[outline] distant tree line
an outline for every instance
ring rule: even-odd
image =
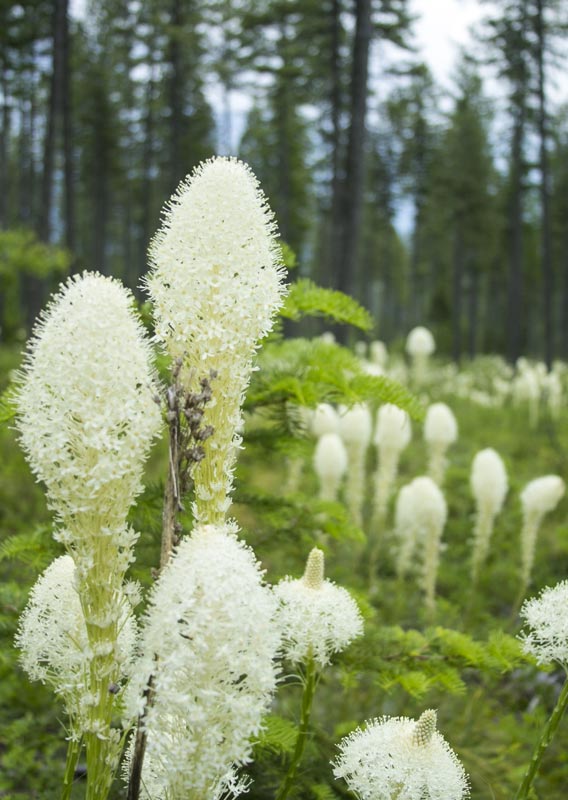
[[[377,316],[377,335],[390,341],[418,323],[433,326],[441,346],[457,359],[483,351],[500,351],[513,360],[522,354],[568,358],[568,106],[552,105],[551,86],[567,43],[568,10],[562,0],[499,0],[489,8],[470,53],[462,54],[450,96],[444,94],[412,50],[413,20],[407,0],[90,0],[82,19],[70,18],[69,0],[0,1],[0,260],[8,258],[1,231],[32,230],[40,243],[64,246],[70,271],[93,269],[118,276],[134,289],[146,267],[146,246],[158,223],[160,207],[178,183],[199,161],[219,151],[242,156],[255,170],[277,215],[282,236],[298,257],[298,273],[353,294]],[[0,268],[0,325],[6,338],[37,312],[55,278],[22,260],[12,269]],[[502,100],[489,102],[482,83],[488,75],[497,80]],[[234,99],[245,94],[253,100],[245,121],[233,110]],[[407,220],[408,235],[400,236],[401,217]]]

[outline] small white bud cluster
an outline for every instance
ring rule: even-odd
[[[473,460],[470,481],[471,489],[476,502],[476,518],[473,541],[472,570],[472,579],[476,580],[488,554],[495,518],[502,509],[508,490],[508,479],[504,463],[499,454],[493,448],[486,448],[476,454]]]
[[[373,503],[373,528],[382,528],[387,514],[388,503],[396,478],[400,455],[410,442],[412,433],[409,417],[405,411],[394,405],[386,403],[377,410],[375,435],[373,440],[377,450],[377,468],[374,478],[375,485]]]
[[[161,228],[152,241],[149,252],[152,268],[147,279],[147,287],[154,306],[157,336],[172,357],[183,359],[182,378],[188,390],[198,390],[200,379],[213,372],[217,375],[212,383],[213,399],[205,408],[204,424],[213,426],[214,433],[204,444],[205,457],[194,471],[196,501],[194,512],[200,522],[222,522],[229,507],[236,451],[242,440],[237,432],[242,420],[241,406],[253,369],[253,358],[261,340],[272,328],[274,316],[282,301],[284,293],[284,269],[276,236],[276,226],[273,215],[255,177],[247,165],[233,158],[215,158],[203,163],[180,185],[166,207]]]
[[[342,479],[347,469],[348,461],[347,453],[342,440],[338,433],[329,432],[324,434],[319,438],[314,452],[313,463],[320,485],[320,499],[331,501],[336,501]]]
[[[183,540],[152,590],[141,636],[141,659],[127,694],[129,715],[144,713],[142,722],[147,734],[146,757],[143,770],[143,782],[150,797],[183,800],[188,797],[215,797],[235,790],[233,767],[245,763],[251,755],[251,738],[257,735],[276,686],[275,657],[281,641],[274,620],[276,604],[271,592],[262,582],[262,573],[252,551],[236,538],[236,525],[227,524],[198,526],[189,538]],[[145,706],[144,691],[152,677],[153,703]]]
[[[392,800],[396,798],[407,800],[461,800],[469,796],[469,783],[463,767],[454,752],[436,728],[436,712],[427,709],[417,721],[404,717],[391,718],[383,717],[369,721],[363,729],[357,729],[338,744],[340,753],[333,765],[335,777],[344,779],[351,790],[362,800]]]
[[[362,403],[343,411],[339,419],[339,431],[346,448],[348,459],[346,494],[347,503],[353,522],[360,526],[362,522],[362,510],[364,501],[366,477],[365,470],[366,453],[371,439],[372,429],[372,419],[370,411],[366,404]]]
[[[337,412],[333,406],[327,403],[319,403],[315,409],[312,418],[312,432],[315,437],[319,438],[325,434],[330,433],[337,433],[339,426],[339,418]]]
[[[421,386],[426,382],[428,374],[428,364],[430,357],[435,350],[435,342],[432,333],[426,328],[422,326],[418,326],[411,330],[407,337],[406,346],[406,350],[411,359],[411,368],[413,381],[417,387]]]
[[[564,495],[566,486],[562,478],[556,475],[546,475],[533,480],[526,485],[520,496],[523,514],[523,526],[521,532],[522,585],[523,589],[528,586],[533,566],[537,535],[545,515],[554,510]]]
[[[446,404],[439,402],[429,406],[426,414],[424,426],[424,438],[428,446],[429,456],[428,474],[438,485],[442,485],[446,466],[446,450],[458,439],[458,427],[454,414]]]
[[[363,632],[363,621],[356,603],[347,591],[324,578],[324,556],[321,550],[314,548],[308,558],[304,575],[301,579],[285,578],[275,586],[274,592],[280,604],[277,618],[283,638],[284,655],[294,663],[306,663],[311,657],[322,667],[329,663],[332,655],[343,650]]]

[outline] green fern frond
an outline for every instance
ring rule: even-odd
[[[325,317],[338,323],[351,325],[365,331],[371,330],[374,323],[371,314],[351,297],[341,292],[320,287],[308,279],[301,279],[291,284],[290,289],[280,313],[285,318],[296,321],[306,316]]]
[[[298,734],[298,729],[296,725],[287,719],[274,715],[270,715],[264,719],[264,728],[258,740],[257,747],[265,748],[276,753],[289,754],[293,752],[296,742]]]

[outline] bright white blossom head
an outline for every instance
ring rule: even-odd
[[[38,579],[32,588],[26,607],[20,618],[15,644],[21,651],[20,662],[31,680],[39,681],[50,686],[63,698],[75,733],[88,727],[89,710],[96,700],[88,695],[87,677],[91,662],[96,655],[89,641],[86,625],[77,588],[76,571],[72,556],[66,555],[56,558]],[[118,636],[113,645],[114,661],[119,667],[123,680],[131,674],[134,660],[136,639],[136,623],[129,598],[123,591],[115,600]]]
[[[122,521],[140,490],[143,465],[151,443],[161,426],[161,415],[154,401],[152,353],[142,325],[135,315],[132,295],[117,281],[92,272],[69,278],[42,314],[31,338],[22,368],[17,399],[17,425],[24,451],[35,475],[45,483],[51,507],[66,521],[78,514],[106,514]]]
[[[554,510],[562,498],[565,492],[565,484],[562,478],[556,475],[546,475],[533,480],[526,485],[522,492],[520,498],[524,514],[542,516]]]
[[[254,175],[247,165],[235,158],[214,158],[201,164],[182,182],[166,206],[161,227],[151,243],[149,256],[152,268],[147,278],[147,286],[154,305],[157,336],[167,347],[171,355],[180,357],[203,372],[235,361],[249,365],[259,341],[272,327],[274,316],[282,301],[284,273],[274,217]],[[242,375],[245,387],[250,377]]]
[[[406,350],[409,355],[413,357],[420,356],[430,356],[435,350],[435,341],[431,331],[421,325],[411,330],[408,335],[406,342]]]
[[[314,469],[318,477],[320,485],[320,492],[322,499],[335,500],[342,479],[347,468],[348,458],[345,446],[338,433],[326,433],[319,438],[314,453],[313,461]]]
[[[324,578],[324,553],[315,547],[309,555],[303,578],[295,580],[287,576],[275,586],[274,592],[280,604],[277,618],[282,635],[285,656],[295,663],[306,663],[311,657],[322,667],[329,663],[332,655],[343,650],[363,632],[363,621],[356,603],[347,591]]]
[[[411,491],[411,499],[409,506],[414,512],[417,524],[421,527],[426,527],[431,526],[444,528],[447,516],[447,505],[443,494],[437,485],[427,476],[421,476],[416,478],[410,483]]]
[[[503,506],[508,489],[508,480],[504,462],[498,453],[493,448],[486,448],[475,455],[472,465],[470,483],[472,492],[479,508],[484,508],[493,515],[498,514]]]
[[[444,738],[436,729],[436,712],[427,709],[417,721],[404,717],[391,718],[387,717],[371,720],[364,729],[357,729],[339,743],[340,754],[333,764],[335,778],[344,778],[351,790],[362,800],[453,800],[460,800],[469,796],[469,786],[466,774],[456,755]]]
[[[381,449],[401,451],[410,443],[412,431],[408,414],[397,406],[393,404],[386,403],[379,408],[377,413],[376,426],[374,441],[375,445]]]
[[[144,724],[147,734],[147,760],[142,779],[151,789],[151,798],[214,797],[229,789],[233,766],[247,762],[251,752],[251,738],[257,735],[275,689],[276,671],[274,660],[280,644],[278,629],[274,622],[276,605],[272,592],[262,583],[262,573],[252,551],[236,538],[236,525],[199,525],[190,537],[183,540],[152,590],[148,609],[143,622],[141,657],[136,674],[128,693],[130,715],[140,713],[144,707],[143,693],[149,678],[153,676],[154,703],[146,709]]]
[[[366,404],[360,403],[344,411],[339,417],[339,432],[346,445],[366,449],[371,439],[372,427],[372,419],[370,411]]]
[[[215,158],[200,164],[178,188],[166,207],[160,229],[154,237],[149,250],[151,270],[145,281],[154,306],[157,337],[172,356],[182,360],[181,378],[187,390],[198,391],[200,378],[215,374],[211,384],[213,396],[205,408],[203,422],[213,427],[213,435],[203,443],[204,459],[194,468],[195,496],[194,514],[201,523],[222,522],[229,508],[236,454],[241,441],[239,430],[242,418],[241,406],[253,369],[253,358],[262,338],[270,331],[284,295],[284,269],[273,215],[254,175],[247,165],[233,158]]]
[[[319,403],[315,409],[312,418],[312,431],[315,437],[319,438],[327,433],[337,433],[339,426],[339,418],[337,412],[334,407],[326,403]]]
[[[427,442],[431,444],[438,444],[448,446],[456,441],[458,436],[458,428],[456,419],[452,411],[446,404],[439,402],[430,405],[427,410],[424,425],[424,437]]]
[[[522,645],[525,652],[535,657],[539,664],[549,664],[557,662],[568,668],[568,581],[563,581],[552,587],[546,587],[537,598],[526,600],[521,609],[520,614],[530,631],[521,634]]]

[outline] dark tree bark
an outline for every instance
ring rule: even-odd
[[[61,44],[61,91],[61,106],[63,145],[63,154],[65,197],[65,245],[73,253],[75,249],[75,203],[73,157],[72,114],[70,46],[68,0],[59,0],[58,7]]]
[[[185,173],[185,167],[182,162],[181,145],[183,133],[183,106],[184,88],[181,45],[180,40],[183,23],[183,0],[172,0],[171,11],[171,29],[169,45],[169,62],[171,71],[169,85],[170,115],[170,180],[172,192],[176,187],[180,179]]]
[[[341,129],[341,110],[342,104],[341,75],[342,71],[340,47],[341,37],[340,6],[340,0],[332,0],[330,19],[331,48],[330,53],[330,68],[331,84],[330,88],[331,132],[330,148],[331,152],[331,183],[330,187],[331,197],[329,220],[328,256],[332,269],[328,270],[328,277],[335,286],[338,269],[337,262],[341,248],[342,214],[342,178],[341,174],[342,152]]]
[[[344,222],[341,251],[341,257],[338,267],[336,282],[337,289],[349,294],[352,292],[355,281],[355,268],[361,227],[366,137],[366,118],[368,94],[368,74],[370,43],[372,34],[371,13],[371,0],[355,0],[356,18],[351,80],[350,122],[347,146],[342,215]]]
[[[508,289],[507,334],[507,349],[509,360],[513,363],[521,356],[521,332],[523,260],[523,217],[524,195],[523,177],[524,173],[523,154],[523,148],[525,125],[525,111],[524,104],[518,111],[513,134],[509,212],[510,251],[509,260]]]
[[[3,99],[2,110],[2,122],[0,132],[0,185],[2,188],[0,191],[0,227],[6,227],[7,223],[8,175],[8,143],[10,134],[11,120],[11,114],[9,94],[8,71],[8,65],[5,56],[2,61],[2,71],[1,78]]]
[[[462,354],[462,338],[461,334],[462,324],[462,289],[464,270],[464,245],[459,223],[458,223],[454,238],[452,293],[452,355],[455,363],[459,365]]]
[[[470,273],[470,286],[468,302],[468,354],[470,359],[474,359],[477,353],[478,314],[479,302],[479,271],[474,267]]]
[[[546,104],[545,73],[544,55],[546,50],[545,29],[543,15],[543,0],[537,0],[535,26],[537,39],[536,43],[538,114],[540,184],[541,220],[541,247],[544,323],[544,354],[546,365],[550,370],[554,356],[553,326],[554,318],[553,298],[554,294],[554,279],[551,249],[550,190],[550,178],[547,142],[548,136],[548,118]]]

